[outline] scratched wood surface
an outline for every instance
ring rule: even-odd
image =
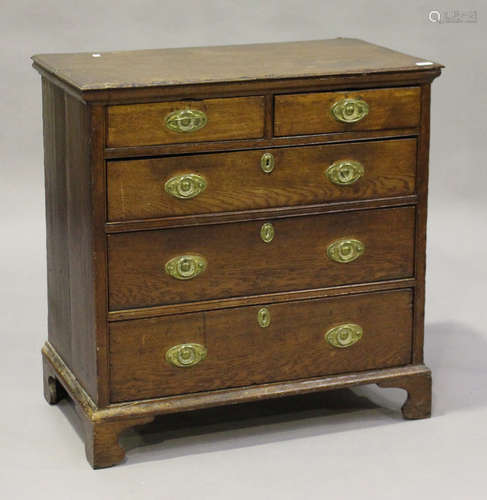
[[[259,80],[263,79],[307,77],[325,75],[371,74],[380,72],[429,70],[442,66],[436,63],[417,67],[416,62],[424,62],[424,59],[407,55],[357,39],[345,38],[324,40],[206,47],[199,47],[107,52],[100,53],[99,57],[93,57],[93,53],[57,54],[39,54],[33,56],[34,63],[66,82],[81,90],[126,88],[203,83]]]

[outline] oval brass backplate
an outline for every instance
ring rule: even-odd
[[[330,244],[327,249],[327,256],[332,260],[339,263],[348,263],[354,261],[364,253],[365,249],[365,245],[359,240],[351,238],[345,238],[336,241]]]
[[[328,330],[325,334],[325,338],[328,343],[334,347],[339,348],[347,348],[351,346],[357,342],[362,338],[363,334],[363,330],[361,326],[356,324],[350,323],[346,323],[337,326]]]
[[[206,260],[204,257],[197,255],[182,255],[173,258],[166,263],[165,268],[166,273],[175,279],[184,280],[188,280],[193,278],[205,271],[207,264]]]
[[[261,238],[265,243],[269,243],[273,240],[275,233],[274,227],[272,223],[264,223],[261,228],[260,233]]]
[[[326,171],[326,175],[330,182],[340,186],[346,186],[354,184],[357,181],[364,175],[364,167],[360,162],[353,160],[339,160],[329,166]]]
[[[271,315],[269,309],[265,307],[264,307],[260,309],[259,310],[257,314],[257,319],[258,323],[262,328],[266,328],[270,325],[271,321]]]
[[[271,153],[264,153],[261,158],[261,169],[262,169],[264,173],[270,173],[273,171],[275,164],[275,159],[273,154]]]
[[[187,133],[194,132],[201,129],[207,124],[208,120],[206,115],[203,111],[194,109],[185,109],[181,110],[177,110],[170,113],[165,117],[165,123],[167,128],[172,131],[180,133]]]
[[[196,197],[206,189],[207,185],[205,178],[197,174],[191,173],[180,175],[171,178],[165,183],[164,188],[167,193],[179,199],[190,199]]]
[[[166,361],[174,365],[175,366],[184,368],[193,366],[205,359],[207,355],[207,350],[203,345],[195,343],[185,343],[187,344],[182,344],[171,347],[166,353],[165,357]]]
[[[344,98],[333,104],[331,108],[332,116],[338,121],[344,123],[354,123],[359,121],[366,117],[369,111],[369,107],[365,100],[353,98]]]

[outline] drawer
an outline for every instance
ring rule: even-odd
[[[263,136],[264,126],[264,99],[261,95],[251,97],[210,99],[195,101],[179,101],[126,105],[108,106],[108,134],[107,143],[109,147],[137,146],[163,144],[236,139],[259,138]]]
[[[296,205],[315,204],[338,201],[359,200],[412,194],[415,189],[416,149],[416,139],[394,140],[285,148],[225,153],[204,154],[122,161],[108,161],[108,216],[110,221],[234,211]]]
[[[385,129],[410,128],[418,127],[420,118],[420,87],[415,87],[398,88],[337,92],[327,92],[280,95],[275,96],[275,110],[274,135],[281,136],[374,130]]]
[[[265,305],[266,312],[259,312],[264,306],[238,308],[130,321],[112,322],[110,326],[111,398],[113,402],[156,397],[233,387],[404,365],[410,363],[412,338],[412,292],[403,290],[279,304]]]
[[[413,276],[415,210],[413,206],[341,213],[285,218],[264,222],[260,221],[112,234],[108,236],[109,302],[111,310],[188,302],[265,293],[316,288]]]

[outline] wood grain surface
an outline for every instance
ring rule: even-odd
[[[418,163],[417,167],[418,185],[418,205],[416,213],[415,236],[415,274],[418,280],[417,286],[415,288],[414,323],[413,350],[413,361],[417,363],[423,363],[423,358],[425,311],[426,252],[427,220],[428,196],[429,162],[431,85],[425,84],[420,88],[422,89],[421,98],[422,109],[421,122],[421,133],[418,142]]]
[[[66,362],[71,363],[73,357],[71,348],[72,336],[70,298],[69,256],[68,215],[67,173],[65,167],[66,143],[64,139],[66,126],[65,121],[65,107],[64,92],[43,78],[42,83],[43,111],[44,143],[45,208],[46,212],[46,236],[48,325],[49,339]]]
[[[190,155],[108,162],[107,175],[108,205],[108,217],[110,221],[120,221],[182,215],[189,215],[288,206],[368,199],[406,195],[415,193],[416,139],[407,139],[270,149],[224,153]],[[164,191],[165,182],[176,175],[195,173],[205,178],[207,185],[206,191],[191,199],[177,199]],[[341,160],[357,160],[364,166],[365,172],[363,177],[350,186],[339,186],[331,182],[324,173],[332,163]],[[261,158],[264,153],[272,153],[275,159],[275,167],[271,173],[264,173],[261,168]]]
[[[274,110],[275,114],[274,135],[279,136],[298,135],[318,133],[345,132],[364,130],[389,129],[413,127],[418,126],[420,118],[420,87],[404,87],[402,88],[378,89],[354,91],[324,92],[280,95],[275,96]],[[369,113],[362,119],[354,123],[343,123],[336,120],[331,113],[331,108],[333,104],[345,98],[352,98],[365,100],[369,107]]]
[[[262,222],[250,222],[108,235],[109,289],[110,310],[246,295],[313,288],[352,283],[366,282],[413,276],[414,223],[415,207],[398,208],[298,217],[268,221],[274,224],[275,236],[271,243],[264,243],[260,236]],[[192,279],[183,281],[175,279],[165,273],[164,264],[175,256],[193,253],[204,256],[208,263],[206,271]],[[355,261],[345,264],[333,262],[326,255],[327,247],[338,238],[359,238],[365,245],[365,254]]]
[[[104,285],[99,281],[93,286],[96,275],[94,256],[95,223],[92,217],[93,197],[90,161],[90,114],[87,106],[63,92],[46,80],[43,80],[44,163],[46,186],[47,275],[48,291],[48,339],[70,366],[88,393],[98,402],[98,390],[96,344],[97,329],[106,327],[104,318],[100,326],[96,316],[96,306],[94,292]],[[103,232],[103,222],[100,228]]]
[[[410,363],[411,351],[412,296],[410,290],[358,295],[336,298],[268,305],[271,316],[271,325],[262,329],[257,322],[258,306],[114,323],[110,327],[111,379],[111,400],[115,402],[253,384],[404,365]],[[208,350],[207,358],[194,366],[183,368],[174,367],[165,360],[165,353],[172,346],[190,342],[203,344]],[[362,339],[349,348],[339,349],[328,344],[324,337],[325,332],[336,325],[349,322],[361,325],[364,331]]]
[[[265,103],[263,96],[251,96],[247,97],[199,100],[191,100],[115,106],[108,107],[108,132],[107,143],[108,147],[137,146],[159,144],[185,143],[220,140],[258,138],[263,136]],[[204,127],[196,131],[184,133],[172,131],[166,127],[165,118],[171,112],[183,109],[193,109],[202,111],[206,114],[208,122]]]
[[[436,63],[420,67],[415,63],[425,60],[357,39],[347,38],[337,38],[325,40],[205,47],[178,48],[109,52],[101,52],[97,58],[90,53],[58,54],[39,54],[32,57],[36,65],[79,90],[147,87],[188,84],[259,80],[266,79],[306,77],[328,75],[371,74],[383,72],[430,70],[442,67]]]

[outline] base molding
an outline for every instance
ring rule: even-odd
[[[109,467],[121,462],[125,456],[125,452],[118,443],[118,435],[128,428],[152,422],[156,416],[172,413],[184,412],[206,408],[323,391],[353,387],[358,385],[375,384],[384,388],[394,387],[406,390],[409,396],[402,408],[404,418],[409,419],[428,418],[431,414],[431,370],[421,364],[293,381],[282,382],[196,393],[192,394],[114,404],[101,408],[97,406],[50,343],[46,342],[42,350],[44,373],[44,393],[47,401],[51,404],[56,404],[67,393],[73,401],[75,408],[83,423],[87,458],[93,468]]]

